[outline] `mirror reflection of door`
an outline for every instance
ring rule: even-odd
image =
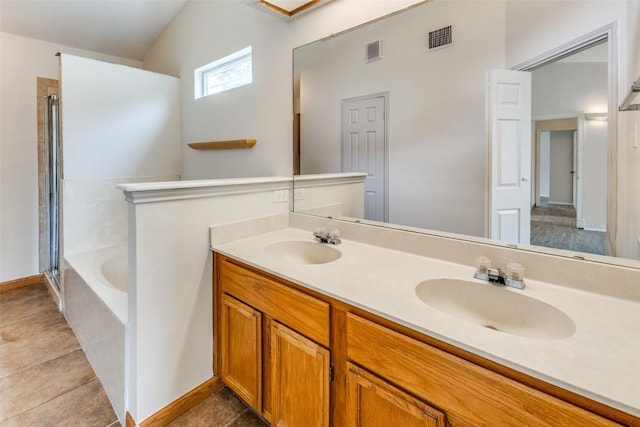
[[[363,172],[368,174],[365,181],[364,208],[364,218],[368,220],[381,221],[387,221],[387,211],[385,191],[387,185],[386,176],[386,94],[380,94],[342,100],[342,172]]]

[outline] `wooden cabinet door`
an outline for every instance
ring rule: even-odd
[[[257,411],[261,412],[262,389],[262,354],[261,337],[262,329],[261,325],[262,319],[261,313],[224,293],[221,303],[220,329],[221,377],[225,383],[247,403]]]
[[[360,368],[348,362],[347,377],[347,427],[386,427],[391,426],[414,427],[445,427],[445,415],[440,412]]]
[[[329,426],[329,374],[330,360],[329,351],[290,329],[274,321],[271,328],[271,350],[272,426],[277,427],[324,427]]]

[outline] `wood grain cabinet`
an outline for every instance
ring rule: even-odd
[[[617,425],[640,426],[640,418],[589,399],[422,334],[321,294],[216,253],[214,260],[214,369],[231,389],[275,427],[380,427],[395,426],[414,427],[520,426],[535,427],[613,426]]]
[[[220,347],[221,370],[220,375],[223,381],[239,396],[249,405],[259,413],[262,409],[261,405],[262,395],[261,387],[262,377],[262,336],[262,317],[261,313],[247,305],[225,294],[222,296],[220,320],[221,324]]]
[[[445,427],[445,418],[444,414],[368,372],[348,362],[347,377],[347,427],[385,427],[392,426],[415,427]]]
[[[313,427],[329,427],[329,406],[330,358],[328,350],[283,325],[272,321],[271,331],[272,417],[272,425],[280,427],[294,427],[298,426]]]
[[[329,349],[329,304],[230,262],[220,260],[214,296],[217,301],[217,337],[214,341],[218,349],[217,364],[222,381],[241,398],[275,427],[329,427],[330,354]]]

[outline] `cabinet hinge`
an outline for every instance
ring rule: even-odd
[[[329,380],[330,382],[334,381],[334,364],[332,363],[330,363],[329,368]]]

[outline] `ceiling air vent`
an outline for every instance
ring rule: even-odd
[[[383,57],[383,40],[377,40],[366,45],[366,62],[370,62],[382,59]]]
[[[452,25],[445,27],[429,32],[428,37],[428,50],[433,50],[445,47],[452,46]]]

